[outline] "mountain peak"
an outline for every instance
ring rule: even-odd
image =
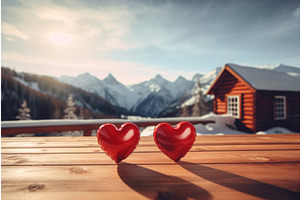
[[[76,77],[73,81],[77,82],[79,84],[83,84],[87,85],[91,84],[91,85],[95,84],[99,82],[99,79],[96,77],[92,75],[88,72],[81,74]]]
[[[201,78],[205,75],[201,74],[198,73],[194,75],[192,79],[194,82],[198,82],[200,79]]]
[[[169,82],[167,80],[163,78],[160,74],[157,74],[154,79],[150,79],[152,80],[150,81],[160,85],[166,84]]]
[[[157,80],[164,80],[164,78],[159,74],[157,74],[155,78]]]
[[[78,77],[88,77],[92,76],[89,72],[85,72],[85,73],[78,75]]]
[[[182,75],[178,76],[178,78],[174,81],[177,82],[187,81],[187,79],[186,79],[182,76],[180,76]]]
[[[79,79],[89,80],[90,81],[97,82],[100,80],[98,78],[92,75],[88,72],[81,74],[76,77],[77,81]]]
[[[282,64],[279,65],[275,68],[272,70],[276,71],[288,73],[293,73],[300,74],[300,68],[286,65]]]
[[[110,73],[108,75],[103,81],[110,84],[117,83],[118,83],[118,82],[114,76]]]

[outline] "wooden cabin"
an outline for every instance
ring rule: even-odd
[[[213,108],[214,113],[219,114],[229,114],[235,117],[250,131],[255,132],[269,129],[273,127],[283,127],[295,132],[299,132],[299,120],[300,116],[299,111],[299,104],[300,81],[299,76],[292,76],[285,73],[271,70],[261,69],[249,67],[244,67],[233,64],[226,64],[214,82],[209,89],[207,93],[208,94],[214,95]]]

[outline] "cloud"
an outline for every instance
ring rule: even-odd
[[[293,60],[293,62],[286,64],[294,65],[299,57],[298,25],[299,21],[299,6],[295,0],[282,3],[282,0],[262,0],[258,2],[234,0],[223,1],[219,0],[195,1],[95,1],[73,0],[58,1],[54,0],[20,0],[21,5],[9,5],[8,1],[2,1],[2,23],[4,36],[2,53],[7,57],[7,53],[13,52],[19,55],[10,56],[10,64],[16,57],[19,65],[29,65],[29,63],[47,67],[59,66],[67,72],[72,73],[78,73],[87,70],[94,70],[97,74],[112,72],[119,80],[130,81],[144,77],[151,77],[158,73],[173,81],[180,73],[190,77],[192,73],[206,71],[217,66],[221,66],[229,61],[261,64],[268,63],[272,64]],[[52,44],[51,39],[66,41],[66,46],[62,49]],[[19,38],[27,41],[16,47],[12,41]],[[53,37],[54,36],[72,36],[70,37]]]
[[[293,12],[293,16],[299,20],[300,14],[300,7],[299,7]]]
[[[8,36],[12,36],[25,40],[29,39],[29,36],[19,30],[15,27],[9,24],[4,22],[3,24],[2,22],[2,33]]]
[[[191,80],[193,76],[198,72],[196,71],[188,71],[184,72],[179,70],[175,70],[169,69],[170,70],[163,69],[158,66],[149,65],[145,64],[129,62],[120,61],[104,60],[98,60],[81,57],[75,58],[71,61],[62,59],[56,59],[49,56],[35,56],[27,55],[16,53],[10,53],[2,53],[2,62],[4,66],[9,66],[10,62],[18,63],[22,63],[22,65],[18,67],[18,71],[23,71],[38,74],[48,75],[51,76],[58,77],[62,75],[78,76],[78,75],[83,73],[88,72],[96,76],[100,79],[103,79],[108,73],[112,73],[117,79],[117,80],[126,85],[130,85],[142,82],[143,81],[148,80],[154,77],[158,74],[162,75],[165,78],[170,81],[175,81],[176,78],[181,75]],[[54,69],[60,69],[58,70],[52,70]]]
[[[53,6],[51,8],[47,7],[37,10],[35,13],[38,17],[44,20],[52,20],[62,22],[66,25],[71,28],[75,26],[76,25],[77,15],[75,15],[67,9],[51,5]]]
[[[74,1],[70,7],[61,6],[49,2],[39,5],[39,6],[28,4],[28,6],[35,10],[34,12],[39,19],[44,21],[48,26],[43,28],[48,32],[64,32],[73,35],[77,38],[78,45],[87,47],[96,51],[108,51],[117,49],[126,50],[134,46],[128,41],[124,40],[124,38],[129,32],[130,24],[133,16],[128,9],[121,6],[101,7],[89,7],[79,4]]]

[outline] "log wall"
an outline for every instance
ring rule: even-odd
[[[246,84],[246,83],[236,78],[228,72],[224,70],[224,77],[222,81],[222,84],[215,91],[214,108],[214,112],[217,114],[226,114],[227,112],[227,98],[225,98],[229,95],[239,95],[240,97],[240,118],[239,118],[244,125],[248,128],[254,131],[255,131],[256,127],[255,126],[255,95],[249,88]]]
[[[290,130],[294,131],[299,132],[299,116],[300,118],[299,109],[299,93],[295,92],[272,91],[258,91],[256,95],[257,100],[256,107],[256,124],[257,130],[265,130],[274,127],[284,127]],[[286,96],[286,111],[287,111],[285,120],[274,120],[274,100],[275,96]]]

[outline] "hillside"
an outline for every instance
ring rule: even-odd
[[[118,117],[126,111],[111,104],[102,98],[96,95],[70,85],[58,81],[52,77],[35,75],[26,73],[18,73],[8,68],[2,67],[1,70],[1,102],[2,100],[1,109],[2,109],[1,116],[1,120],[15,120],[18,114],[18,110],[23,100],[26,100],[31,111],[31,115],[32,119],[62,119],[64,114],[63,111],[66,106],[66,99],[72,94],[76,104],[76,113],[79,118],[99,118]]]

